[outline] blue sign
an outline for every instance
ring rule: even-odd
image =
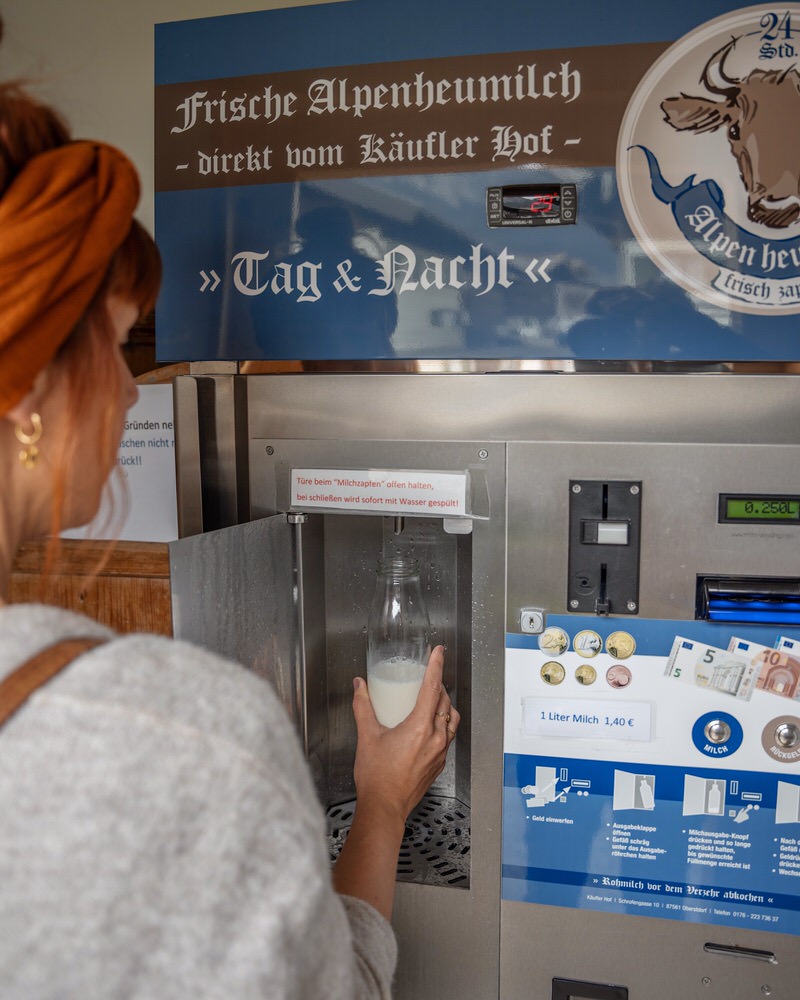
[[[552,615],[540,636],[508,634],[506,647],[502,876],[503,899],[778,932],[800,935],[800,750],[784,748],[776,738],[783,723],[800,727],[800,704],[790,679],[798,666],[791,649],[800,637],[795,630],[689,621],[641,620]]]
[[[800,108],[790,98],[800,27],[800,5],[758,9],[705,0],[652,7],[627,1],[599,14],[595,3],[578,0],[563,7],[514,0],[488,5],[479,0],[413,0],[395,9],[376,0],[337,3],[156,25],[156,236],[164,257],[165,283],[156,314],[158,360],[402,361],[412,359],[623,359],[703,362],[800,359],[795,315],[800,311],[800,193],[794,152],[786,136],[800,135]],[[754,87],[761,87],[757,124],[740,112]]]
[[[651,809],[634,796],[615,806],[615,790],[634,770],[629,761],[564,761],[559,758],[505,756],[503,831],[503,898],[515,900],[794,934],[800,934],[800,897],[796,885],[800,872],[800,819],[788,828],[775,825],[776,798],[780,784],[791,786],[792,794],[800,794],[800,779],[726,770],[726,783],[738,782],[759,808],[744,800],[736,813],[747,817],[747,822],[702,812],[686,816],[686,801],[696,787],[723,796],[720,772],[695,768],[689,776],[683,768],[647,767],[647,774],[659,791]],[[554,769],[562,776],[551,806],[536,811],[526,808],[523,788],[535,786],[542,769]],[[579,796],[582,784],[591,790]]]

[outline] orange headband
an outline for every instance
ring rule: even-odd
[[[7,412],[29,392],[37,374],[47,366],[80,319],[103,281],[112,257],[129,232],[139,193],[138,174],[129,160],[117,149],[99,142],[77,141],[31,158],[0,199],[0,417]]]

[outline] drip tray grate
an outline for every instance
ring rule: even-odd
[[[399,881],[468,888],[470,876],[470,810],[457,799],[437,796],[426,796],[408,818],[398,860],[397,877]],[[355,810],[355,801],[332,806],[327,812],[329,849],[331,862],[335,862],[347,837]]]

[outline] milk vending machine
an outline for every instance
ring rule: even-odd
[[[800,435],[800,185],[792,145],[800,131],[796,57],[800,42],[800,4],[748,6],[702,0],[659,9],[620,2],[611,12],[581,0],[564,4],[352,0],[156,26],[156,213],[166,277],[156,325],[160,360],[192,362],[175,383],[180,540],[170,545],[175,633],[233,656],[274,683],[298,730],[326,813],[331,860],[345,841],[354,810],[352,676],[365,673],[366,625],[379,557],[402,553],[418,560],[434,641],[447,645],[445,681],[463,718],[445,771],[409,818],[397,869],[398,1000],[636,1000],[796,998],[800,985]]]

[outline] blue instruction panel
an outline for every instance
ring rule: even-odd
[[[790,735],[800,731],[800,662],[797,630],[678,621],[641,621],[551,616],[541,636],[507,636],[504,752],[502,892],[510,900],[800,934],[800,743]]]

